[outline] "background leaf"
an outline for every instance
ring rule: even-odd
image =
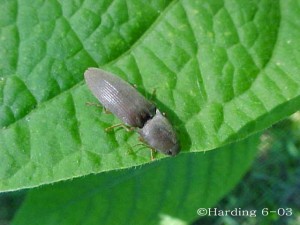
[[[58,224],[110,224],[169,224],[170,220],[178,220],[184,222],[190,222],[197,218],[197,209],[211,207],[235,185],[251,164],[256,152],[259,141],[259,136],[255,135],[241,142],[230,145],[217,150],[199,154],[183,154],[175,158],[170,158],[140,167],[88,176],[84,178],[78,178],[74,180],[46,186],[30,191],[25,201],[12,224],[16,225],[29,224],[43,224],[47,225]]]
[[[0,115],[2,128],[0,132],[0,152],[2,159],[0,167],[0,191],[12,190],[44,184],[92,173],[136,166],[149,161],[149,151],[137,151],[131,148],[137,141],[137,134],[121,132],[105,133],[104,128],[119,121],[111,115],[103,115],[98,110],[84,106],[87,101],[96,101],[82,81],[82,74],[87,67],[98,65],[121,76],[129,82],[137,84],[143,93],[150,93],[157,88],[157,104],[177,127],[183,152],[210,150],[240,139],[265,128],[299,109],[299,51],[300,22],[299,17],[299,1],[294,0],[280,1],[204,1],[155,1],[148,3],[132,0],[120,1],[85,1],[80,4],[76,2],[1,1],[1,11],[10,12],[1,14],[1,51]]]

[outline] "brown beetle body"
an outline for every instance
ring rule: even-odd
[[[84,74],[87,85],[103,106],[114,114],[126,124],[130,126],[139,128],[138,132],[146,143],[151,147],[165,154],[175,156],[179,151],[179,146],[174,129],[169,122],[166,117],[163,116],[153,103],[144,98],[136,89],[118,77],[107,72],[96,68],[89,68]]]
[[[85,73],[85,78],[88,85],[92,92],[98,99],[104,107],[114,114],[126,124],[133,127],[137,127],[141,128],[148,119],[154,117],[156,108],[155,105],[146,99],[130,85],[118,77],[106,72],[99,69],[93,68],[89,68]]]

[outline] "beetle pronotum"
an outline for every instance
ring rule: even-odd
[[[84,76],[88,87],[103,106],[119,118],[122,122],[131,127],[137,128],[142,140],[152,148],[162,153],[172,156],[174,156],[179,153],[179,144],[177,140],[175,132],[172,126],[165,116],[157,109],[155,105],[144,97],[134,88],[129,84],[117,76],[97,68],[90,68],[85,71]]]

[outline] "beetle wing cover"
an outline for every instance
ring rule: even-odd
[[[121,120],[128,125],[135,127],[143,127],[144,123],[150,118],[154,116],[155,112],[155,105],[149,101],[144,97],[134,88],[129,84],[120,78],[115,75],[109,73],[100,69],[94,68],[89,68],[84,74],[86,82],[89,88],[95,96],[100,102],[104,107],[114,114]]]

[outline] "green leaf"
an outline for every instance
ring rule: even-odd
[[[100,66],[119,75],[129,82],[136,84],[143,93],[150,93],[156,88],[156,102],[159,108],[166,113],[177,129],[183,152],[195,152],[213,149],[246,137],[269,126],[299,109],[300,101],[299,57],[300,17],[299,0],[274,1],[270,0],[242,1],[203,0],[161,1],[142,2],[137,0],[95,1],[74,2],[8,1],[1,0],[0,5],[1,13],[0,18],[0,47],[0,80],[0,153],[2,160],[0,167],[0,190],[4,191],[31,187],[93,173],[131,167],[149,162],[149,152],[145,150],[138,151],[133,146],[138,143],[137,134],[116,130],[109,134],[103,129],[119,121],[113,116],[104,114],[97,109],[85,106],[86,101],[96,101],[83,82],[83,72],[87,67]]]
[[[171,220],[190,222],[197,218],[197,209],[211,207],[235,185],[251,164],[256,152],[259,136],[255,135],[241,142],[230,145],[217,150],[199,154],[183,154],[175,158],[171,158],[139,167],[120,171],[115,171],[59,183],[31,190],[14,220],[13,225],[34,224],[54,225],[58,224],[62,225],[83,223],[87,225],[100,224],[167,224]]]

